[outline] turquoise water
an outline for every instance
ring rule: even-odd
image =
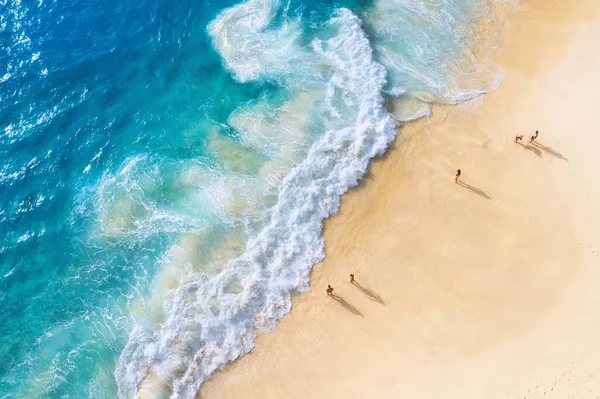
[[[256,332],[271,328],[291,308],[291,296],[308,288],[309,269],[323,257],[322,220],[337,210],[340,195],[359,182],[372,158],[384,152],[400,124],[428,114],[432,103],[458,103],[498,87],[503,73],[488,59],[490,38],[483,39],[475,28],[484,20],[504,17],[516,4],[498,0],[378,0],[326,2],[249,0],[245,2],[92,1],[0,0],[0,335],[0,398],[192,397],[211,373],[252,349]]]

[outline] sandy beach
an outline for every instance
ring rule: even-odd
[[[562,2],[555,0],[522,0],[520,10],[507,21],[502,31],[502,47],[492,55],[507,76],[499,89],[458,107],[435,107],[432,117],[407,125],[384,157],[375,161],[361,185],[344,196],[340,212],[325,223],[326,259],[313,269],[310,290],[294,298],[293,309],[272,332],[261,334],[253,351],[213,377],[200,391],[201,398],[599,398],[600,392],[600,242],[600,124],[595,103],[600,89],[598,39],[600,35],[600,2],[593,0]],[[327,284],[334,286],[336,298],[325,295]],[[462,169],[461,184],[454,184],[454,172]],[[537,129],[541,133],[533,145],[527,139]],[[355,273],[358,285],[348,284],[348,273]],[[518,132],[525,135],[523,142],[512,142]]]

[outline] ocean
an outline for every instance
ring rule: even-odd
[[[457,104],[497,88],[504,74],[488,57],[498,44],[499,22],[519,5],[513,0],[249,0],[245,1],[89,0],[0,0],[0,337],[0,398],[194,398],[201,384],[217,369],[252,350],[257,332],[271,329],[291,309],[291,297],[308,289],[310,268],[324,258],[323,220],[337,211],[341,195],[360,181],[372,159],[384,153],[402,124],[429,115],[433,104]]]

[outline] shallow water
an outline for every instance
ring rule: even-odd
[[[291,307],[291,296],[306,289],[311,266],[323,258],[322,220],[337,210],[340,195],[359,182],[372,158],[384,152],[401,123],[429,114],[432,102],[456,104],[496,88],[504,75],[487,57],[496,40],[479,36],[481,23],[503,17],[517,5],[502,0],[418,0],[317,2],[250,0],[242,3],[145,0],[136,2],[96,1],[0,0],[0,265],[0,397],[193,397],[201,384],[215,370],[252,349],[257,330],[271,328]]]

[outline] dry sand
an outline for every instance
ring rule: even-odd
[[[600,1],[523,0],[520,11],[507,22],[502,35],[503,46],[494,56],[508,76],[499,90],[489,93],[474,112],[476,101],[453,108],[436,108],[433,117],[407,127],[385,157],[375,162],[363,183],[344,197],[341,212],[325,224],[327,259],[313,269],[310,291],[294,299],[293,309],[272,333],[260,335],[255,350],[206,382],[201,394],[205,398],[600,398],[600,172],[600,118],[596,98],[600,90]],[[539,129],[538,144],[512,143],[516,133],[530,134]],[[324,295],[328,283],[334,285],[337,300]],[[462,185],[453,183],[455,169],[463,169]],[[355,272],[359,287],[348,284],[348,273]]]

